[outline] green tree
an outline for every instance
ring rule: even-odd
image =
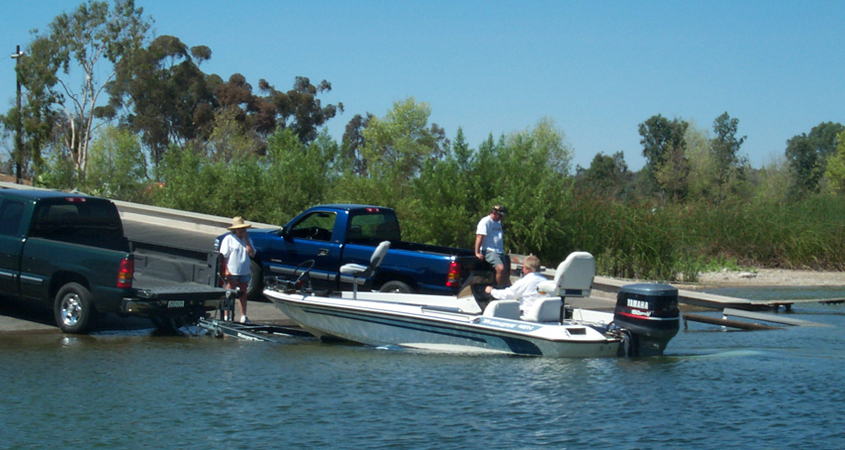
[[[690,121],[690,125],[687,129],[684,138],[687,144],[687,149],[686,153],[690,162],[689,185],[689,196],[691,200],[702,199],[712,200],[717,196],[718,188],[716,183],[717,173],[715,159],[711,147],[711,141],[709,130],[698,127],[694,121]]]
[[[810,133],[797,135],[787,141],[787,147],[785,152],[793,179],[792,191],[794,195],[802,196],[808,193],[815,193],[819,192],[821,181],[826,170],[827,160],[836,150],[836,136],[845,129],[841,123],[826,122],[813,127]]]
[[[580,191],[603,197],[621,199],[625,197],[631,186],[632,175],[625,161],[623,152],[619,151],[610,156],[599,153],[594,157],[589,167],[585,169],[578,167],[576,178],[576,186]]]
[[[44,150],[60,140],[58,131],[61,120],[61,112],[53,106],[58,103],[57,93],[50,88],[58,82],[56,75],[58,68],[56,61],[51,59],[54,49],[53,43],[45,39],[36,39],[29,45],[25,54],[15,66],[18,79],[22,82],[23,94],[21,109],[13,108],[2,118],[4,129],[15,133],[19,115],[23,123],[22,137],[22,155],[23,171],[28,172],[26,161],[32,161],[33,179],[38,180],[44,167],[42,154]]]
[[[363,132],[364,144],[360,151],[361,156],[366,160],[369,175],[387,183],[385,187],[402,198],[402,189],[408,186],[409,180],[419,175],[420,171],[427,160],[440,158],[443,154],[443,149],[446,142],[443,132],[436,124],[428,125],[428,120],[431,113],[430,106],[426,103],[417,103],[412,97],[402,101],[397,101],[384,118],[372,117]]]
[[[108,85],[111,96],[110,105],[117,111],[122,108],[127,109],[122,119],[133,131],[141,133],[142,139],[151,151],[153,162],[157,164],[170,144],[184,145],[187,141],[200,137],[207,138],[211,129],[216,105],[213,88],[223,82],[216,76],[207,76],[198,67],[211,57],[211,50],[204,46],[189,47],[173,36],[159,36],[146,47],[119,61],[117,65],[117,77]]]
[[[789,162],[785,155],[781,154],[773,158],[763,165],[761,169],[754,174],[756,187],[752,200],[758,202],[772,204],[786,204],[790,194],[792,176],[790,172]]]
[[[227,163],[237,159],[254,157],[259,153],[258,149],[260,145],[254,138],[247,135],[247,131],[237,119],[241,112],[239,108],[233,106],[217,109],[214,115],[214,126],[203,146],[206,156],[213,161],[221,161]]]
[[[363,131],[368,126],[369,122],[374,116],[368,113],[365,117],[357,113],[346,126],[344,134],[342,138],[342,155],[349,165],[349,169],[356,175],[365,177],[368,175],[367,162],[361,153],[361,150],[366,142],[363,135]]]
[[[320,127],[343,111],[343,105],[340,101],[337,105],[330,104],[323,106],[321,101],[317,98],[318,94],[331,91],[331,83],[323,79],[317,87],[311,83],[309,78],[297,76],[292,89],[286,92],[278,91],[264,79],[259,80],[259,89],[265,94],[258,108],[265,119],[273,119],[262,121],[267,126],[256,128],[260,132],[273,132],[276,128],[289,129],[305,144],[312,142],[318,137]]]
[[[836,153],[829,158],[827,167],[826,176],[829,180],[833,189],[841,193],[845,193],[845,131],[841,131],[837,136],[836,141]]]
[[[686,154],[685,145],[686,144],[682,143],[666,148],[663,162],[657,167],[654,175],[657,183],[665,194],[675,202],[679,202],[685,200],[689,191],[689,175],[691,171],[691,165],[689,159]]]
[[[736,138],[739,120],[731,117],[725,112],[714,120],[713,128],[715,136],[711,145],[716,171],[716,181],[718,189],[717,200],[722,202],[727,194],[726,190],[731,183],[743,180],[745,175],[744,170],[748,160],[738,154],[740,148],[747,136]]]
[[[419,177],[413,180],[413,195],[406,198],[402,205],[402,220],[407,223],[414,223],[413,227],[404,227],[405,239],[464,248],[470,248],[474,243],[474,234],[468,231],[472,223],[478,220],[473,197],[474,191],[472,187],[473,153],[466,141],[462,129],[459,128],[453,145],[449,146],[441,159],[430,159],[424,162]]]
[[[676,118],[671,121],[659,114],[650,118],[639,125],[639,133],[642,138],[640,142],[643,146],[643,155],[646,159],[646,165],[643,170],[648,181],[653,189],[669,190],[676,195],[683,191],[682,187],[685,183],[685,178],[688,172],[688,164],[685,160],[686,142],[683,138],[690,123]]]
[[[135,8],[134,0],[115,0],[114,7],[110,9],[107,2],[90,0],[78,7],[72,14],[62,13],[51,22],[47,33],[36,37],[30,46],[31,52],[24,63],[32,65],[27,69],[37,74],[26,87],[34,92],[42,92],[41,99],[50,100],[51,104],[37,105],[43,108],[58,107],[62,114],[62,120],[57,122],[62,129],[62,140],[64,148],[68,150],[76,170],[84,177],[87,167],[89,146],[92,139],[96,119],[110,114],[110,109],[100,105],[100,97],[107,85],[116,76],[116,65],[120,60],[143,46],[150,26],[149,20],[144,18],[142,8]],[[80,69],[82,82],[78,90],[72,87],[71,67]],[[64,77],[57,75],[60,70]]]
[[[565,133],[548,118],[542,118],[533,129],[508,135],[499,150],[497,171],[500,177],[495,183],[498,196],[490,198],[482,211],[488,212],[491,205],[499,200],[510,208],[506,221],[507,232],[506,245],[509,251],[524,254],[541,254],[554,263],[562,260],[562,253],[568,249],[553,244],[566,239],[561,225],[567,216],[566,207],[571,197],[571,184],[568,175],[571,160],[572,150],[566,141]]]
[[[143,201],[144,188],[148,186],[147,163],[139,141],[138,136],[127,130],[123,130],[110,126],[103,130],[92,143],[89,158],[89,167],[85,182],[87,192],[95,195],[128,201]]]

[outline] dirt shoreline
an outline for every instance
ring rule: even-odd
[[[755,269],[746,271],[730,271],[726,270],[715,272],[700,273],[697,283],[690,283],[690,287],[728,287],[751,286],[845,286],[845,272],[833,272],[802,270],[770,269]]]

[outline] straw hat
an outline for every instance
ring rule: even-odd
[[[238,229],[247,228],[251,227],[251,225],[245,223],[242,217],[238,216],[237,216],[233,218],[233,222],[232,226],[228,227],[229,230],[233,230]]]

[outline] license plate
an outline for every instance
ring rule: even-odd
[[[180,308],[185,306],[184,303],[184,301],[168,301],[167,307],[170,308]]]

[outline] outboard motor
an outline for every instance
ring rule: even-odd
[[[630,333],[626,351],[627,356],[648,356],[661,355],[669,342],[679,332],[680,316],[678,305],[678,291],[675,287],[665,284],[651,284],[644,283],[623,286],[618,292],[616,305],[614,313],[614,324]]]

